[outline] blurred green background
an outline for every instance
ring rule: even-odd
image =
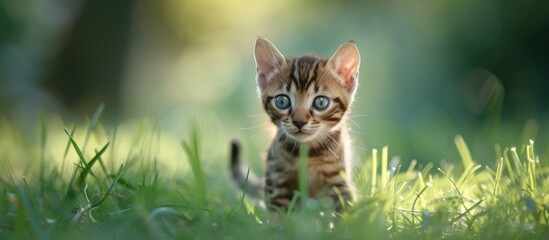
[[[268,37],[287,57],[309,52],[329,57],[343,41],[356,40],[362,55],[360,83],[354,108],[351,114],[355,151],[359,157],[364,157],[370,149],[389,145],[392,154],[400,156],[404,164],[415,158],[421,163],[459,160],[452,140],[457,133],[464,136],[478,162],[493,164],[495,160],[494,145],[522,146],[530,139],[535,139],[541,155],[547,159],[549,129],[545,126],[549,119],[548,81],[549,77],[549,3],[542,1],[341,1],[304,1],[274,0],[270,1],[174,0],[143,1],[131,0],[0,0],[0,113],[24,128],[37,128],[37,111],[60,115],[68,122],[78,122],[91,115],[100,103],[106,103],[104,122],[115,124],[134,118],[150,118],[160,122],[162,127],[175,135],[181,135],[192,121],[199,122],[208,139],[226,143],[231,136],[241,138],[258,155],[269,141],[262,128],[262,110],[258,101],[254,78],[255,68],[252,51],[256,36]]]

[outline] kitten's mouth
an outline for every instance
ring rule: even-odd
[[[305,142],[309,141],[314,138],[314,134],[311,132],[306,131],[302,129],[299,129],[292,132],[287,131],[288,135],[296,140],[300,141],[301,142]]]
[[[305,136],[310,134],[303,132],[305,131],[299,130],[298,131],[294,133],[294,135],[299,136]]]

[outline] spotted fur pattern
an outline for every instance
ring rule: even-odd
[[[260,37],[256,42],[255,55],[257,67],[257,82],[264,110],[272,122],[278,128],[267,153],[265,181],[261,184],[250,181],[246,182],[245,176],[240,169],[240,148],[238,142],[234,141],[232,147],[232,174],[237,183],[242,186],[247,185],[249,193],[258,193],[263,189],[268,207],[273,210],[286,210],[298,188],[298,166],[300,148],[306,143],[309,150],[307,159],[309,191],[310,197],[317,199],[325,197],[332,198],[338,212],[343,208],[344,203],[353,200],[353,185],[350,180],[352,155],[350,138],[345,120],[349,113],[358,82],[358,73],[360,58],[358,50],[354,42],[346,42],[328,59],[312,55],[305,55],[292,58],[285,58],[272,43]],[[328,102],[327,108],[318,108],[315,102],[320,96],[325,98],[321,101]],[[288,106],[280,107],[286,101],[279,96],[287,97],[289,101]]]

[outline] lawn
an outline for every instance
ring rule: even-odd
[[[549,239],[549,71],[549,4],[545,1],[308,1],[229,1],[215,0],[187,1],[0,0],[0,239],[413,239]],[[346,205],[343,213],[332,217],[330,202],[308,199],[306,190],[293,200],[301,207],[278,215],[268,213],[262,200],[247,196],[232,183],[229,171],[230,140],[240,140],[245,170],[261,178],[264,174],[263,156],[270,140],[266,125],[270,124],[257,93],[254,44],[259,36],[270,39],[286,58],[310,53],[329,58],[342,43],[353,39],[360,51],[360,79],[348,121],[354,156],[352,177],[356,186],[356,200]],[[307,185],[306,177],[301,173],[301,190]]]
[[[181,139],[160,126],[158,121],[130,120],[115,124],[101,124],[101,108],[84,123],[66,123],[59,117],[40,114],[33,129],[24,129],[16,123],[0,117],[0,239],[111,239],[115,238],[140,239],[353,239],[549,239],[549,170],[546,159],[539,159],[532,139],[521,146],[496,146],[493,150],[495,158],[478,161],[471,155],[466,140],[458,135],[453,139],[461,160],[458,165],[443,161],[435,163],[422,164],[393,157],[390,146],[370,149],[357,149],[359,158],[355,163],[353,176],[357,190],[357,200],[347,206],[342,215],[331,216],[328,203],[301,197],[302,208],[277,216],[269,215],[260,201],[246,196],[231,183],[228,171],[228,155],[229,139],[218,138],[199,121],[184,124],[185,136]],[[260,175],[260,168],[250,171]],[[490,162],[482,166],[476,162]]]

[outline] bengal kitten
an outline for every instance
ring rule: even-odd
[[[248,193],[258,195],[263,189],[269,209],[286,211],[298,187],[298,167],[300,147],[304,144],[308,144],[308,181],[310,197],[315,199],[326,197],[332,198],[337,211],[342,211],[344,202],[353,200],[353,185],[350,180],[352,155],[350,138],[346,121],[357,88],[360,59],[358,48],[353,41],[346,42],[328,59],[312,55],[305,55],[286,59],[269,40],[259,37],[256,42],[254,54],[257,67],[257,84],[265,111],[277,128],[277,133],[268,149],[265,180],[263,184],[246,179],[246,175],[241,169],[240,148],[238,141],[232,141],[231,168],[232,176],[241,188],[246,187]]]

